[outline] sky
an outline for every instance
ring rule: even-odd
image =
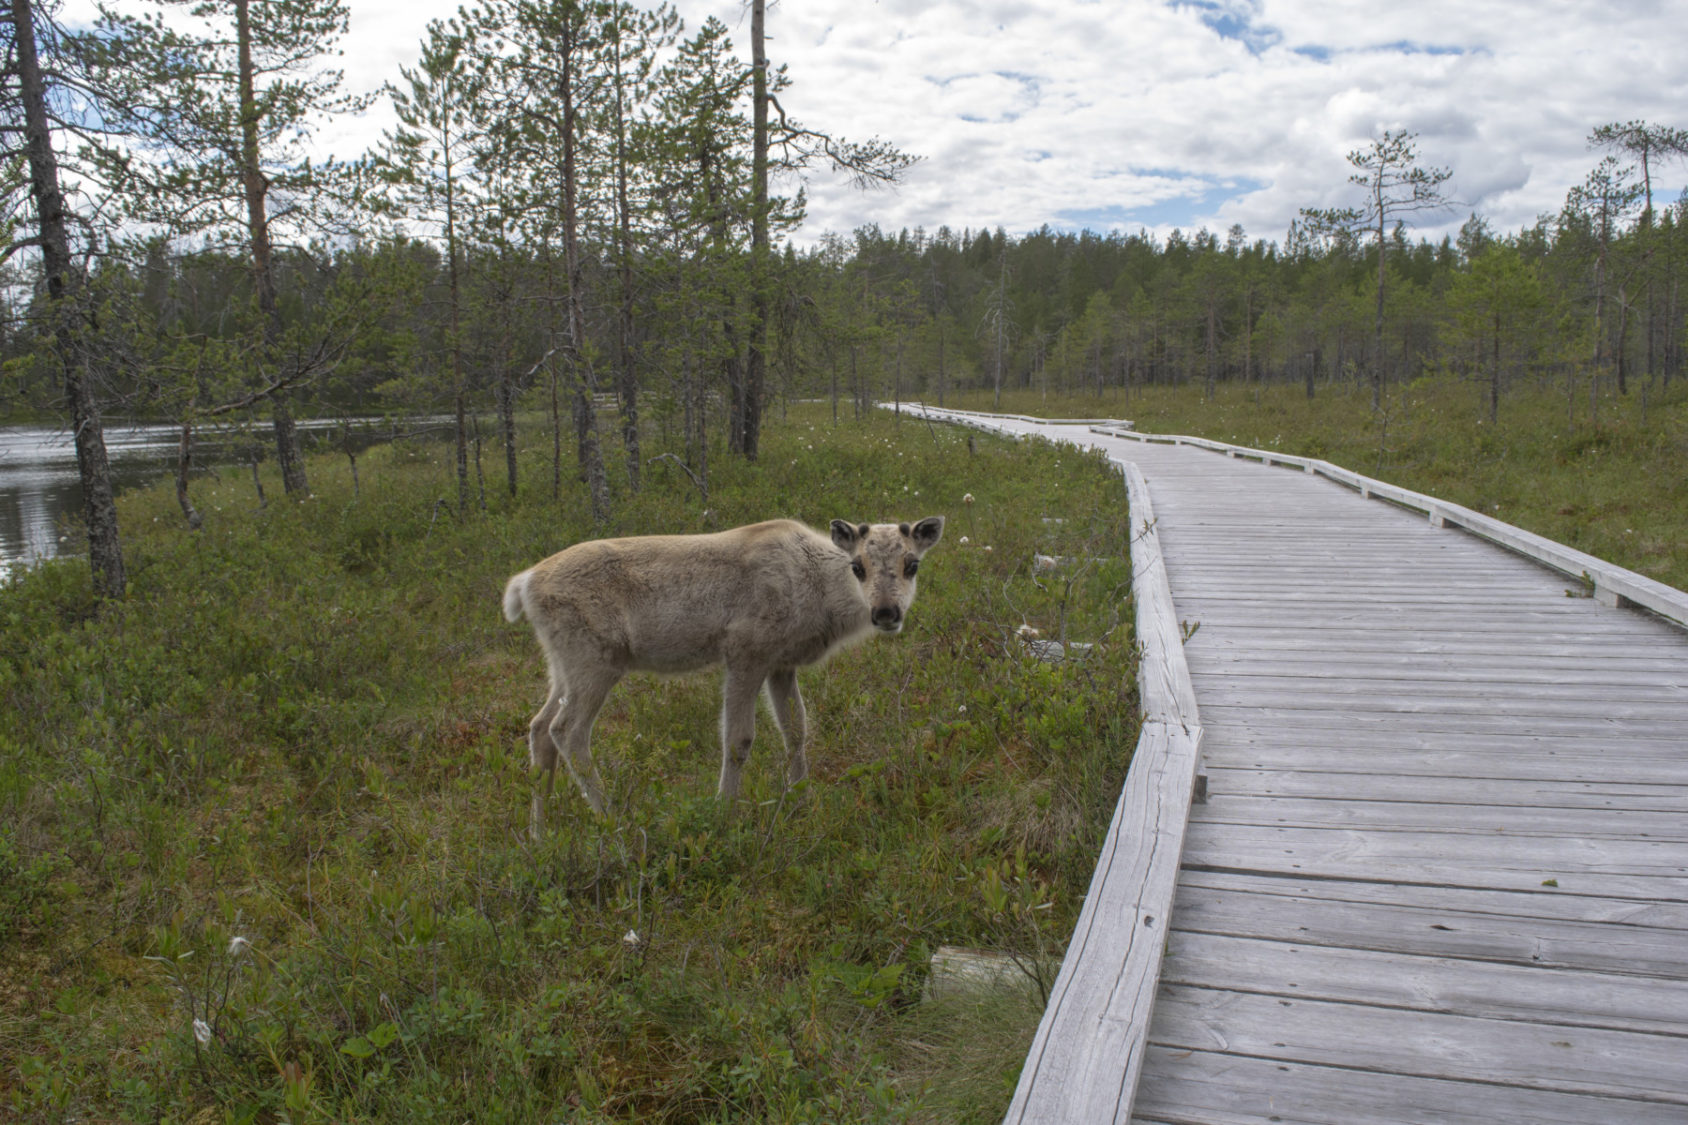
[[[1358,203],[1345,155],[1391,128],[1414,131],[1423,164],[1448,168],[1454,207],[1417,218],[1415,232],[1433,238],[1454,232],[1474,210],[1499,231],[1514,231],[1557,209],[1598,160],[1586,137],[1599,124],[1632,119],[1688,127],[1688,0],[1173,0],[778,0],[768,14],[769,56],[794,79],[782,103],[803,124],[854,140],[876,136],[922,158],[897,189],[863,192],[821,169],[807,176],[808,219],[793,237],[802,245],[873,222],[886,230],[989,227],[1166,233],[1242,226],[1249,237],[1281,241],[1300,209]],[[352,18],[341,61],[349,90],[376,89],[415,61],[427,22],[456,13],[458,0],[347,0]],[[392,123],[383,104],[322,134],[324,148],[343,158],[355,155]],[[688,30],[714,14],[727,24],[742,57],[748,57],[749,21],[743,0],[677,0]],[[1688,183],[1688,165],[1679,162],[1655,175],[1655,201],[1673,201]]]

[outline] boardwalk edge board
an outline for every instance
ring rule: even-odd
[[[1191,803],[1201,789],[1200,752],[1202,729],[1146,484],[1134,463],[1115,461],[1125,480],[1132,523],[1130,543],[1137,636],[1142,648],[1138,678],[1144,713],[1143,729],[1078,921],[1004,1123],[1092,1121],[1129,1122],[1145,1055]],[[1002,433],[983,418],[911,409],[935,420],[956,422],[993,433]]]
[[[1323,460],[1256,449],[1188,435],[1138,434],[1130,425],[1104,424],[1091,426],[1093,433],[1145,442],[1191,446],[1234,457],[1254,459],[1266,464],[1298,468],[1355,489],[1364,498],[1376,497],[1425,514],[1434,527],[1456,526],[1589,585],[1594,598],[1604,605],[1643,608],[1688,629],[1688,594],[1648,577],[1460,505],[1374,479]]]

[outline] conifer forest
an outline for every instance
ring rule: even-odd
[[[580,473],[601,519],[613,505],[607,463],[636,491],[650,433],[695,469],[714,435],[730,454],[755,460],[766,411],[808,397],[858,415],[879,400],[1026,389],[1125,397],[1154,385],[1293,384],[1312,397],[1333,383],[1369,387],[1374,408],[1389,386],[1435,373],[1473,381],[1497,419],[1513,386],[1557,387],[1573,411],[1597,411],[1601,388],[1644,395],[1682,374],[1688,210],[1655,191],[1656,176],[1688,154],[1688,133],[1665,124],[1589,122],[1590,170],[1557,211],[1520,230],[1497,230],[1473,212],[1456,238],[1416,239],[1407,223],[1452,201],[1447,176],[1404,130],[1350,154],[1355,208],[1307,210],[1276,238],[1240,229],[1148,232],[973,229],[964,214],[935,230],[856,229],[801,247],[784,237],[804,215],[799,173],[850,177],[866,190],[891,188],[919,155],[802,123],[802,80],[766,58],[761,3],[741,45],[718,20],[686,29],[666,6],[493,0],[431,25],[418,63],[387,84],[400,123],[373,152],[313,163],[305,139],[333,117],[366,109],[328,63],[348,16],[341,0],[290,0],[199,8],[184,22],[178,5],[114,7],[91,29],[61,27],[50,3],[24,0],[6,25],[3,107],[7,146],[3,407],[12,415],[61,417],[75,428],[87,481],[94,566],[108,591],[123,587],[115,517],[100,489],[99,419],[135,416],[181,424],[186,458],[195,426],[241,420],[266,431],[289,494],[308,489],[294,417],[443,412],[455,416],[460,505],[468,502],[470,441],[504,451],[501,488],[518,488],[515,427],[543,423],[555,433],[551,480]]]

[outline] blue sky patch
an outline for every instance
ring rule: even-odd
[[[1468,53],[1466,48],[1456,46],[1421,43],[1405,40],[1382,44],[1381,49],[1407,54],[1420,54],[1436,56],[1460,56]]]
[[[1222,38],[1242,43],[1252,54],[1257,55],[1283,41],[1281,31],[1269,25],[1256,24],[1253,18],[1259,14],[1259,0],[1169,0],[1168,6],[1176,10],[1182,8],[1195,11],[1202,23]]]
[[[1141,228],[1177,227],[1193,234],[1205,220],[1211,223],[1213,214],[1226,202],[1261,190],[1267,186],[1263,181],[1244,178],[1217,183],[1201,180],[1185,179],[1183,195],[1136,207],[1113,205],[1057,211],[1053,225],[1066,229],[1088,229],[1099,233],[1118,228],[1132,234]],[[1223,229],[1209,226],[1215,233],[1223,235]]]

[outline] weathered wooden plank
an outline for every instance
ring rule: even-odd
[[[1662,980],[1625,974],[1506,964],[1453,957],[1352,949],[1316,944],[1192,932],[1173,932],[1162,965],[1162,981],[1206,988],[1572,1027],[1586,1027],[1688,1036],[1688,980]]]
[[[1282,654],[1350,654],[1383,657],[1516,657],[1528,664],[1534,660],[1570,665],[1582,654],[1582,666],[1622,666],[1622,662],[1635,662],[1640,667],[1683,667],[1688,661],[1680,639],[1635,636],[1636,644],[1624,644],[1618,633],[1593,633],[1593,647],[1578,647],[1571,632],[1564,640],[1525,647],[1492,632],[1467,635],[1445,630],[1378,635],[1358,628],[1317,628],[1305,621],[1281,628],[1268,628],[1243,622],[1225,622],[1225,632],[1214,631],[1201,643],[1204,650],[1250,659],[1270,659]]]
[[[1590,664],[1585,656],[1580,664],[1571,658],[1533,659],[1526,657],[1467,656],[1457,659],[1434,655],[1387,653],[1334,653],[1330,651],[1219,651],[1204,647],[1186,655],[1199,692],[1204,677],[1233,677],[1258,687],[1259,678],[1278,678],[1303,682],[1308,678],[1337,682],[1332,691],[1350,683],[1359,692],[1374,684],[1449,685],[1446,691],[1479,680],[1490,689],[1498,685],[1521,684],[1661,691],[1688,699],[1688,661],[1679,667],[1670,661],[1614,660]]]
[[[1534,673],[1521,669],[1489,671],[1466,664],[1443,665],[1439,661],[1425,660],[1417,667],[1379,667],[1331,661],[1287,661],[1261,662],[1240,668],[1226,665],[1217,666],[1198,652],[1190,667],[1196,687],[1205,695],[1229,691],[1303,693],[1311,686],[1319,696],[1354,697],[1434,696],[1445,699],[1502,692],[1528,701],[1533,696],[1573,697],[1592,702],[1656,702],[1674,706],[1688,717],[1688,687],[1675,672],[1565,673],[1543,670]]]
[[[1241,892],[1191,890],[1178,896],[1174,918],[1179,932],[1205,933],[1389,953],[1452,958],[1533,967],[1633,975],[1642,981],[1680,981],[1688,976],[1683,930],[1463,912],[1426,906],[1344,903],[1326,899],[1257,895]]]
[[[1527,890],[1550,885],[1572,893],[1688,903],[1688,845],[1674,842],[1583,840],[1428,832],[1391,832],[1371,830],[1283,828],[1233,824],[1208,824],[1192,818],[1185,837],[1185,864],[1197,867],[1307,877],[1388,881],[1395,883]]]
[[[1522,561],[1462,552],[1437,550],[1410,537],[1396,537],[1348,524],[1342,532],[1344,536],[1367,535],[1364,549],[1353,547],[1336,538],[1305,534],[1302,528],[1286,538],[1233,526],[1207,533],[1194,533],[1174,512],[1165,514],[1163,551],[1178,568],[1213,584],[1215,593],[1286,588],[1292,567],[1299,563],[1304,572],[1343,590],[1392,588],[1396,582],[1410,589],[1433,587],[1438,576],[1445,574],[1444,587],[1451,596],[1469,595],[1458,580],[1493,581],[1498,595],[1516,598],[1591,600],[1587,585]]]
[[[1481,560],[1428,557],[1409,569],[1380,570],[1382,559],[1422,554],[1415,543],[1374,543],[1375,554],[1334,557],[1301,540],[1299,552],[1280,555],[1247,536],[1215,540],[1211,545],[1182,538],[1179,529],[1169,525],[1164,531],[1163,549],[1176,574],[1199,581],[1201,594],[1218,599],[1244,599],[1252,597],[1293,598],[1312,603],[1326,591],[1337,601],[1350,602],[1388,592],[1425,604],[1435,604],[1439,580],[1443,598],[1462,604],[1568,604],[1575,611],[1601,615],[1605,613],[1583,584],[1550,574],[1543,576],[1525,563],[1526,573],[1519,573],[1513,565],[1480,565]],[[1219,550],[1247,552],[1253,566],[1243,571],[1220,565],[1211,556]],[[1292,582],[1292,569],[1299,564],[1310,581],[1297,589]]]
[[[1187,1125],[1258,1125],[1265,1121],[1292,1125],[1512,1125],[1681,1125],[1683,1118],[1680,1106],[1641,1100],[1612,1098],[1401,1075],[1155,1046],[1150,1049],[1138,1101],[1139,1122],[1164,1121]]]
[[[1444,805],[1472,806],[1479,816],[1485,807],[1552,809],[1602,809],[1622,813],[1632,810],[1668,813],[1688,826],[1688,779],[1670,784],[1618,783],[1604,777],[1569,779],[1545,770],[1533,778],[1516,779],[1478,771],[1478,765],[1493,764],[1494,756],[1466,759],[1470,763],[1464,771],[1441,764],[1421,775],[1393,771],[1394,759],[1367,754],[1361,761],[1345,761],[1346,771],[1309,768],[1245,769],[1216,765],[1210,756],[1210,791],[1217,795],[1286,798],[1332,798],[1342,800],[1437,802]]]
[[[1486,576],[1499,575],[1545,589],[1586,588],[1583,583],[1487,545],[1461,545],[1463,541],[1429,532],[1424,536],[1381,536],[1415,546],[1409,553],[1379,552],[1373,545],[1378,537],[1356,540],[1352,537],[1355,524],[1349,521],[1346,533],[1311,542],[1299,533],[1279,542],[1266,542],[1260,554],[1243,555],[1233,551],[1188,552],[1184,564],[1217,581],[1241,584],[1257,581],[1277,582],[1290,576],[1268,562],[1308,561],[1309,547],[1315,550],[1321,580],[1357,584],[1398,579],[1416,583],[1433,583],[1438,574]],[[1174,497],[1167,497],[1160,509],[1168,521],[1167,535],[1183,540],[1189,531],[1192,514],[1173,520],[1173,513],[1183,510]],[[1224,539],[1218,527],[1214,531],[1195,534],[1192,538]],[[1254,503],[1271,503],[1271,497],[1262,497]],[[1157,484],[1165,485],[1165,479],[1157,476]]]
[[[1486,776],[1528,778],[1540,777],[1680,786],[1682,748],[1667,738],[1624,737],[1624,730],[1501,734],[1490,731],[1403,731],[1383,724],[1347,730],[1340,726],[1289,728],[1238,725],[1204,738],[1204,759],[1226,768],[1275,769],[1348,772],[1360,768],[1415,775],[1430,773],[1437,762],[1450,763],[1449,776]],[[1609,764],[1610,774],[1599,770]]]
[[[1625,743],[1602,744],[1570,739],[1575,752],[1510,753],[1502,749],[1428,749],[1402,750],[1392,739],[1366,745],[1334,737],[1329,744],[1255,744],[1231,742],[1219,747],[1211,743],[1204,729],[1204,756],[1213,786],[1226,784],[1218,778],[1224,770],[1261,770],[1289,775],[1303,770],[1336,773],[1390,773],[1420,778],[1444,777],[1459,785],[1475,781],[1561,781],[1569,783],[1646,785],[1673,790],[1680,787],[1681,761],[1668,747],[1649,755]]]
[[[1468,753],[1460,750],[1415,752],[1408,756],[1389,746],[1246,746],[1206,747],[1204,738],[1204,760],[1213,786],[1224,792],[1230,771],[1268,771],[1288,776],[1297,772],[1360,773],[1371,771],[1423,779],[1445,777],[1452,784],[1471,786],[1491,782],[1558,782],[1599,785],[1608,783],[1659,787],[1667,793],[1680,789],[1680,763],[1667,755],[1656,756],[1585,753],[1527,757],[1497,753]]]
[[[1529,608],[1497,609],[1452,605],[1444,607],[1394,605],[1384,602],[1326,605],[1320,609],[1320,619],[1341,627],[1357,628],[1362,623],[1387,624],[1405,623],[1407,631],[1422,633],[1453,632],[1459,633],[1512,632],[1549,637],[1586,633],[1591,636],[1620,637],[1630,632],[1622,621],[1582,616],[1582,610],[1557,608],[1550,600]],[[1307,620],[1307,607],[1259,599],[1247,601],[1240,599],[1221,600],[1181,594],[1176,603],[1181,616],[1219,620],[1257,626],[1303,623]],[[1564,599],[1568,607],[1577,605],[1572,599]]]
[[[1688,1042],[1678,1036],[1558,1026],[1257,995],[1168,984],[1160,990],[1151,1038],[1157,1045],[1289,1061],[1353,1067],[1431,1078],[1448,1078],[1556,1091],[1642,1099],[1688,1107],[1688,1066],[1682,1065]]]
[[[1013,1122],[1127,1121],[1153,1009],[1191,792],[1200,734],[1169,723],[1151,722],[1145,725],[1085,902],[1004,1121]]]
[[[1200,528],[1193,512],[1185,512],[1172,500],[1161,509],[1168,521],[1166,547],[1178,556],[1182,564],[1223,585],[1241,585],[1258,581],[1277,582],[1289,577],[1281,566],[1299,559],[1304,565],[1316,560],[1319,578],[1341,585],[1384,584],[1397,580],[1416,585],[1433,583],[1437,574],[1483,577],[1497,576],[1517,582],[1520,588],[1558,592],[1567,588],[1587,593],[1587,584],[1485,545],[1461,546],[1461,541],[1434,533],[1401,535],[1357,521],[1345,520],[1342,530],[1324,534],[1304,534],[1304,528],[1281,539],[1270,533],[1242,531],[1252,553],[1220,548],[1220,544],[1232,543],[1225,525],[1234,525],[1238,518],[1228,515],[1209,529]],[[1353,538],[1357,529],[1372,532],[1363,539]],[[1260,497],[1255,504],[1272,504],[1271,497]],[[1379,550],[1379,543],[1387,544],[1392,550]]]
[[[1295,583],[1286,566],[1262,567],[1249,574],[1220,570],[1198,555],[1188,557],[1176,550],[1168,550],[1168,558],[1181,577],[1187,574],[1200,581],[1199,597],[1217,602],[1241,602],[1268,601],[1281,604],[1339,605],[1362,604],[1385,597],[1391,602],[1413,605],[1543,606],[1602,617],[1605,613],[1586,599],[1566,596],[1564,582],[1538,583],[1490,569],[1471,568],[1454,571],[1446,566],[1397,577],[1367,573],[1370,567],[1361,566],[1347,572],[1321,569],[1316,582]],[[1178,532],[1168,529],[1166,539],[1173,540]],[[1468,587],[1456,579],[1473,579]],[[1389,557],[1380,549],[1378,559]]]
[[[1309,627],[1306,618],[1290,624],[1253,624],[1241,621],[1225,623],[1224,633],[1212,629],[1207,636],[1194,638],[1202,647],[1233,648],[1270,647],[1297,648],[1324,645],[1332,651],[1426,653],[1456,655],[1464,653],[1533,655],[1564,657],[1583,653],[1585,659],[1598,663],[1610,657],[1628,655],[1647,659],[1668,660],[1679,658],[1683,642],[1676,638],[1636,635],[1631,644],[1619,633],[1590,635],[1585,642],[1577,632],[1565,632],[1558,636],[1536,634],[1526,645],[1501,634],[1412,631],[1390,634],[1354,627]]]
[[[1248,535],[1214,536],[1211,543],[1189,537],[1187,530],[1169,523],[1163,530],[1163,551],[1176,574],[1200,580],[1199,593],[1219,599],[1284,596],[1315,603],[1324,591],[1343,602],[1362,600],[1369,589],[1374,595],[1397,591],[1422,603],[1432,603],[1439,578],[1446,597],[1470,603],[1583,603],[1584,612],[1596,609],[1584,586],[1553,575],[1542,576],[1526,564],[1527,574],[1518,574],[1512,563],[1494,566],[1481,559],[1428,556],[1413,542],[1374,541],[1365,553],[1339,554],[1298,536],[1295,551],[1282,551]],[[1414,557],[1413,566],[1382,570],[1386,559]],[[1246,557],[1251,565],[1241,570],[1217,557],[1223,551],[1225,558]],[[1298,565],[1307,581],[1297,588],[1292,573]]]
[[[1560,889],[1534,888],[1522,891],[1339,880],[1186,868],[1180,879],[1180,893],[1174,920],[1178,928],[1189,928],[1186,911],[1198,908],[1198,892],[1262,896],[1239,908],[1260,911],[1263,917],[1275,909],[1282,909],[1292,925],[1297,911],[1337,918],[1357,907],[1386,906],[1463,915],[1500,917],[1507,923],[1534,926],[1538,921],[1600,923],[1586,931],[1587,937],[1609,932],[1615,940],[1649,930],[1688,931],[1688,904],[1613,898],[1598,894],[1579,895]],[[1668,936],[1669,954],[1662,962],[1667,976],[1688,975],[1688,939],[1675,932]],[[1282,908],[1267,905],[1264,899],[1294,899],[1294,903]],[[1306,940],[1293,929],[1285,940]],[[1459,927],[1430,927],[1440,932],[1457,932]],[[1388,944],[1364,946],[1382,949],[1396,948]],[[1402,951],[1426,951],[1416,945]]]
[[[1549,687],[1475,696],[1425,691],[1407,693],[1357,692],[1349,685],[1312,681],[1303,690],[1265,688],[1254,683],[1231,681],[1224,687],[1210,682],[1203,694],[1204,706],[1214,709],[1232,707],[1273,712],[1287,711],[1408,716],[1427,713],[1442,716],[1518,717],[1540,723],[1561,718],[1586,722],[1593,715],[1597,722],[1629,721],[1672,724],[1679,730],[1688,731],[1688,702],[1665,698],[1613,698]]]
[[[1534,606],[1502,606],[1446,603],[1416,607],[1405,603],[1380,606],[1357,603],[1326,605],[1315,612],[1339,637],[1342,630],[1357,630],[1380,626],[1429,640],[1483,642],[1495,634],[1530,637],[1550,644],[1582,636],[1607,643],[1634,634],[1620,622],[1579,618],[1575,612],[1566,613]],[[1180,617],[1245,628],[1294,627],[1310,621],[1311,606],[1264,601],[1254,604],[1215,601],[1181,595],[1175,602]]]
[[[1679,763],[1683,760],[1683,745],[1678,729],[1664,729],[1651,737],[1626,725],[1605,724],[1596,729],[1529,730],[1516,725],[1498,730],[1427,729],[1427,725],[1404,730],[1401,723],[1296,725],[1246,721],[1246,712],[1239,711],[1226,717],[1232,721],[1212,728],[1204,737],[1204,751],[1261,749],[1285,751],[1352,748],[1356,750],[1397,751],[1408,762],[1414,755],[1447,752],[1502,755],[1518,759],[1582,759],[1594,756],[1618,761],[1667,759]],[[1679,764],[1673,777],[1681,777]]]
[[[1387,525],[1371,524],[1342,515],[1324,522],[1306,512],[1290,513],[1267,524],[1252,523],[1236,513],[1208,513],[1205,519],[1172,503],[1166,509],[1168,554],[1199,567],[1246,560],[1253,563],[1300,561],[1322,573],[1363,577],[1372,565],[1409,552],[1434,560],[1470,566],[1485,572],[1526,573],[1507,563],[1489,563],[1477,552],[1438,548],[1429,538],[1441,534],[1434,531],[1403,533]],[[1530,567],[1528,583],[1532,589],[1589,589],[1581,580]],[[1252,500],[1258,507],[1275,507],[1278,502],[1268,495]]]
[[[1521,608],[1556,614],[1573,620],[1620,627],[1625,614],[1615,614],[1563,581],[1542,587],[1505,573],[1471,571],[1451,574],[1441,568],[1437,574],[1391,582],[1366,576],[1364,563],[1357,563],[1349,580],[1341,580],[1342,571],[1332,570],[1328,588],[1312,573],[1298,592],[1291,588],[1289,571],[1297,565],[1297,559],[1263,560],[1261,574],[1233,579],[1211,572],[1188,546],[1175,544],[1176,532],[1168,530],[1162,535],[1166,558],[1181,600],[1206,602],[1218,606],[1273,605],[1371,609],[1381,612],[1419,608],[1431,613],[1439,610],[1469,608],[1505,611]],[[1439,598],[1434,591],[1436,577],[1448,586]],[[1410,543],[1393,547],[1396,552],[1413,552]],[[1304,556],[1298,565],[1306,569],[1312,566]],[[1247,544],[1233,544],[1233,549],[1253,549]]]
[[[1668,811],[1614,810],[1609,808],[1559,807],[1389,800],[1376,797],[1359,799],[1351,794],[1305,797],[1245,795],[1214,788],[1200,818],[1206,823],[1262,826],[1420,832],[1489,836],[1499,833],[1517,837],[1574,837],[1582,839],[1627,840],[1650,839],[1688,843],[1688,789],[1678,793],[1677,808]],[[1481,788],[1469,787],[1474,798],[1483,792]]]
[[[1516,627],[1475,617],[1463,622],[1454,617],[1437,623],[1406,615],[1325,615],[1328,626],[1324,633],[1332,651],[1340,651],[1351,642],[1359,642],[1357,651],[1366,651],[1365,639],[1368,633],[1374,642],[1384,636],[1399,636],[1404,651],[1560,654],[1582,646],[1593,663],[1604,653],[1647,655],[1650,647],[1643,638],[1627,644],[1622,629],[1581,629],[1555,624],[1518,621]],[[1180,619],[1232,635],[1240,642],[1253,637],[1275,636],[1305,625],[1311,613],[1284,613],[1241,616],[1204,612],[1200,607],[1174,602]],[[1655,651],[1678,652],[1681,641],[1662,641]]]
[[[1571,616],[1586,610],[1563,608],[1562,603],[1576,603],[1559,592],[1549,596],[1533,591],[1494,594],[1472,590],[1462,594],[1411,589],[1400,585],[1373,584],[1369,590],[1357,587],[1298,591],[1258,583],[1231,589],[1218,588],[1202,574],[1189,574],[1179,568],[1175,555],[1170,561],[1181,582],[1200,583],[1200,594],[1183,596],[1180,604],[1192,607],[1245,608],[1256,605],[1279,607],[1313,607],[1349,610],[1379,610],[1378,600],[1387,598],[1389,613],[1403,613],[1418,609],[1429,612],[1453,613],[1462,610],[1477,610],[1490,613],[1507,612],[1517,609],[1546,610]]]
[[[1306,697],[1310,706],[1334,706],[1343,709],[1376,701],[1432,699],[1464,706],[1469,700],[1501,698],[1506,706],[1521,706],[1546,700],[1574,702],[1611,717],[1621,717],[1616,707],[1674,709],[1688,720],[1688,691],[1671,676],[1660,673],[1637,673],[1603,682],[1571,677],[1488,674],[1476,671],[1466,676],[1439,669],[1423,669],[1424,675],[1403,674],[1398,670],[1359,667],[1349,676],[1337,669],[1300,675],[1296,663],[1261,666],[1243,672],[1214,668],[1196,654],[1190,665],[1196,690],[1223,703],[1234,698],[1252,703]]]
[[[1281,731],[1347,729],[1356,733],[1369,726],[1400,732],[1405,725],[1403,716],[1413,716],[1413,729],[1404,734],[1469,733],[1504,735],[1512,734],[1599,737],[1626,734],[1638,738],[1667,740],[1683,732],[1683,722],[1675,717],[1627,718],[1619,722],[1600,715],[1534,715],[1527,713],[1485,714],[1427,710],[1326,710],[1213,703],[1203,707],[1215,725],[1233,724],[1255,728],[1271,726]]]
[[[1155,719],[1192,728],[1199,725],[1199,715],[1183,649],[1183,634],[1174,610],[1160,546],[1158,524],[1145,482],[1134,466],[1124,469],[1132,524],[1131,545],[1136,635],[1144,653],[1139,664],[1140,701],[1145,714]]]

